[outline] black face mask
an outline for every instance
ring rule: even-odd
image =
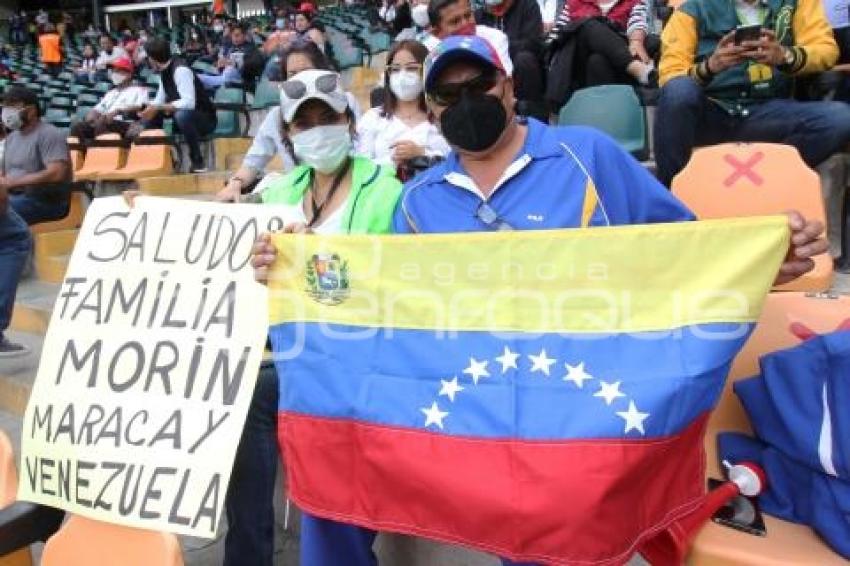
[[[473,152],[481,152],[491,147],[499,140],[507,125],[507,114],[500,99],[490,94],[469,94],[464,92],[458,102],[446,108],[440,117],[441,129],[443,135],[450,144],[462,150]]]

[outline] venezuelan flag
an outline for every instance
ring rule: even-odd
[[[782,216],[579,230],[400,236],[276,236],[279,257],[270,281],[271,334],[280,380],[279,439],[284,451],[290,496],[303,509],[315,515],[377,529],[413,534],[462,544],[511,558],[555,564],[621,564],[644,543],[698,506],[704,493],[703,435],[708,414],[718,399],[732,359],[747,338],[788,246],[787,220]]]

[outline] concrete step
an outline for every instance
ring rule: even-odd
[[[11,341],[25,344],[31,350],[25,355],[12,358],[0,358],[0,410],[9,412],[20,417],[24,414],[38,367],[43,341],[43,335],[12,331],[5,333]]]
[[[12,330],[42,335],[46,333],[54,303],[60,288],[59,284],[33,279],[28,279],[21,282],[18,287],[10,328]]]

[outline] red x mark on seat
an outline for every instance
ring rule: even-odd
[[[728,154],[724,156],[724,160],[734,169],[733,173],[725,179],[724,184],[726,187],[730,187],[740,179],[744,177],[750,180],[753,184],[757,186],[761,185],[764,181],[762,177],[756,173],[753,169],[756,164],[764,158],[764,154],[760,151],[753,154],[750,158],[745,161],[739,161],[734,155]]]
[[[789,329],[791,333],[801,340],[804,341],[811,339],[819,335],[818,333],[808,327],[804,324],[799,322],[795,322],[790,325]],[[834,330],[837,331],[850,330],[850,317],[839,324]]]

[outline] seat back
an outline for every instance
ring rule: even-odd
[[[645,114],[639,100],[632,87],[625,85],[604,85],[577,90],[560,111],[558,121],[559,125],[583,125],[597,128],[614,138],[622,148],[640,159],[644,159],[647,153],[646,126]]]
[[[759,372],[759,358],[768,353],[798,345],[804,337],[812,333],[827,333],[835,330],[850,319],[850,296],[832,296],[808,294],[799,292],[775,292],[768,295],[763,311],[752,335],[733,363],[730,374],[719,402],[711,416],[705,438],[708,477],[723,478],[717,456],[716,434],[720,432],[737,431],[752,434],[750,423],[744,410],[732,387],[734,382],[754,376]],[[755,536],[708,522],[694,542],[687,563],[691,566],[716,566],[730,564],[746,564],[752,566],[834,566],[847,565],[846,561],[836,554],[808,527],[791,523],[765,515],[766,537]]]
[[[146,130],[140,133],[139,138],[129,151],[126,164],[124,168],[115,172],[119,174],[123,171],[142,172],[149,171],[156,174],[169,175],[173,170],[169,145],[163,143],[149,144],[144,143],[146,138],[164,138],[167,134],[162,130]]]
[[[729,143],[696,149],[689,163],[672,181],[672,192],[686,204],[700,219],[778,214],[797,209],[807,218],[826,222],[826,218],[819,178],[803,161],[794,147],[780,144],[756,143],[748,144]],[[832,260],[828,253],[815,258],[816,267],[814,271],[790,283],[776,288],[782,290],[825,291],[831,287],[833,272]]]
[[[731,386],[735,381],[752,377],[759,373],[759,358],[766,354],[798,345],[811,333],[821,334],[831,332],[850,322],[850,295],[819,295],[800,292],[774,293],[768,294],[761,316],[752,335],[734,361],[722,396],[709,421],[709,431],[738,431],[751,433],[751,428],[746,414]],[[709,469],[719,474],[716,458],[710,455],[716,453],[716,446],[706,444],[706,448],[709,453]]]
[[[122,148],[109,146],[111,147],[88,147],[83,165],[80,169],[75,172],[75,180],[82,180],[91,178],[99,174],[111,172],[117,169],[121,166],[122,156]],[[120,142],[121,138],[119,134],[104,134],[95,138],[99,141]]]
[[[259,110],[275,106],[280,104],[280,92],[278,84],[267,80],[263,80],[258,83],[252,104],[252,109]]]
[[[179,542],[174,534],[132,528],[88,519],[80,516],[72,515],[58,532],[47,541],[42,556],[42,566],[154,566],[182,566],[183,562]]]

